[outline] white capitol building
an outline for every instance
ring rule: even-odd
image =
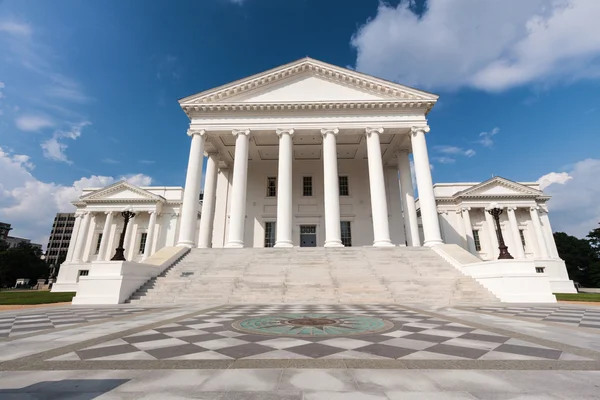
[[[266,266],[253,265],[252,257],[268,257],[274,268],[307,268],[301,258],[324,259],[323,268],[335,270],[356,255],[363,255],[381,282],[394,282],[384,289],[393,292],[392,301],[406,301],[406,279],[397,276],[404,260],[422,277],[419,260],[432,259],[457,282],[468,278],[495,301],[518,302],[555,302],[553,293],[575,291],[554,243],[546,203],[549,199],[535,183],[520,183],[497,177],[481,183],[432,183],[426,138],[431,133],[426,118],[439,96],[308,58],[303,59],[182,99],[179,103],[189,119],[190,152],[185,187],[138,187],[122,182],[104,188],[86,189],[75,205],[77,218],[67,258],[61,269],[53,291],[78,291],[73,303],[83,304],[124,302],[141,287],[144,295],[163,281],[187,279],[206,286],[213,271],[232,271],[224,275],[237,277],[229,296],[221,301],[252,301],[253,296],[236,295],[236,288],[248,286],[246,274],[235,269],[234,258],[270,282],[273,278]],[[135,212],[124,235],[125,261],[111,261],[123,230],[123,209]],[[258,299],[274,301],[311,301],[309,297],[272,298],[256,289]],[[513,259],[498,259],[502,238]],[[498,235],[491,209],[502,210],[498,222],[502,235]],[[337,296],[330,301],[351,301],[352,296]],[[283,286],[293,286],[295,282],[283,282]]]

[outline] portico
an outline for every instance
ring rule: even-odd
[[[420,245],[409,158],[409,153],[413,156],[425,235],[423,245],[430,246],[442,243],[433,190],[425,137],[429,129],[426,116],[437,100],[435,95],[307,58],[236,82],[183,99],[179,102],[191,121],[188,135],[192,137],[178,245],[193,247],[284,247],[301,246],[300,235],[303,227],[316,233],[316,246],[334,247],[371,245],[376,247]],[[202,158],[208,156],[208,166],[212,169],[205,182],[204,199],[216,199],[203,204],[200,242],[196,243],[188,223],[198,211],[193,207],[201,192]]]

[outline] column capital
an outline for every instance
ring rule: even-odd
[[[467,212],[471,210],[471,207],[469,206],[462,206],[461,208],[460,206],[460,211],[463,212]]]
[[[512,211],[512,212],[516,211],[518,207],[513,205],[510,205],[506,207],[507,211]]]
[[[412,126],[410,129],[411,134],[416,134],[420,132],[424,133],[424,134],[429,132],[430,131],[430,127],[427,125],[423,125],[425,126]]]
[[[322,128],[321,130],[321,134],[324,138],[327,134],[331,134],[336,135],[339,133],[339,129],[337,128]]]
[[[158,212],[155,210],[151,210],[147,211],[149,215],[155,214]]]
[[[484,210],[488,211],[494,209],[499,209],[501,210],[505,208],[506,207],[497,203],[493,203],[484,208],[486,209]]]
[[[114,211],[105,211],[104,214],[106,215],[110,215],[114,213]]]
[[[368,127],[365,130],[365,132],[368,137],[375,133],[375,134],[379,134],[383,133],[384,129],[381,127],[374,128]]]
[[[233,129],[232,131],[232,135],[237,137],[237,136],[241,134],[247,136],[250,134],[250,129]]]
[[[529,207],[530,211],[539,211],[540,209],[540,207],[536,205],[537,206],[531,206]]]
[[[448,214],[448,210],[446,209],[442,209],[438,208],[437,211],[438,214],[443,214],[447,215]]]
[[[206,134],[206,130],[202,129],[190,128],[189,130],[188,128],[187,134],[188,136],[193,137],[194,135],[198,135],[202,136]]]
[[[293,136],[294,132],[294,130],[293,128],[287,129],[278,129],[280,128],[276,129],[276,133],[278,137],[280,137],[284,134],[289,134],[287,135]]]

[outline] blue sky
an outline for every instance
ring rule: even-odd
[[[137,184],[180,185],[184,183],[189,146],[187,118],[178,106],[177,99],[307,56],[437,93],[441,99],[429,116],[431,131],[427,136],[435,182],[482,181],[496,174],[517,181],[543,180],[546,192],[554,196],[551,204],[553,227],[582,237],[600,222],[600,185],[597,180],[600,169],[600,30],[597,23],[600,7],[596,0],[531,0],[507,10],[506,1],[455,0],[391,1],[381,5],[377,0],[238,0],[166,1],[100,0],[0,0],[0,220],[13,223],[13,233],[45,242],[55,211],[68,209],[82,187],[108,184],[124,177]]]

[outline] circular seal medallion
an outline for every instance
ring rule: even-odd
[[[285,314],[257,316],[237,321],[231,324],[233,328],[248,333],[287,336],[342,336],[377,333],[391,329],[394,323],[375,317],[356,315],[310,313],[308,314]]]

